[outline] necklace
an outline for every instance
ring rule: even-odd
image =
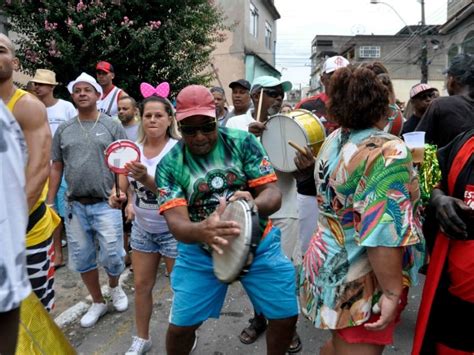
[[[95,121],[92,127],[88,130],[86,130],[82,124],[80,118],[79,120],[79,116],[77,116],[77,120],[81,128],[84,133],[85,137],[89,140],[89,134],[95,127],[98,121],[100,116],[100,112],[99,112]]]

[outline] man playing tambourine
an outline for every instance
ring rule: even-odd
[[[176,116],[183,138],[162,160],[156,169],[156,183],[159,192],[160,212],[165,216],[170,230],[179,242],[178,248],[179,252],[171,278],[174,295],[166,343],[168,355],[189,353],[195,340],[195,330],[210,317],[218,318],[228,285],[218,280],[214,274],[211,254],[202,247],[204,243],[212,248],[214,253],[221,253],[240,233],[241,226],[233,220],[225,221],[220,218],[225,207],[223,201],[226,196],[232,195],[229,202],[241,198],[248,200],[257,207],[260,219],[261,240],[256,250],[255,256],[248,272],[240,281],[257,311],[265,315],[269,321],[267,336],[267,354],[285,354],[294,333],[298,310],[295,294],[295,280],[294,269],[290,261],[282,254],[279,229],[271,226],[268,216],[279,209],[282,196],[275,183],[276,176],[263,148],[254,136],[246,132],[224,128],[217,128],[213,98],[209,90],[203,86],[191,85],[182,90],[177,97],[177,107]],[[217,195],[221,198],[221,206],[214,202]]]

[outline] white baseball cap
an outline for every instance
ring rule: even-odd
[[[82,82],[87,83],[93,86],[98,93],[102,96],[103,92],[102,88],[97,82],[95,78],[88,74],[84,72],[82,72],[76,79],[76,80],[70,82],[67,86],[68,91],[72,94],[73,92],[74,86],[78,83]]]
[[[348,60],[345,58],[341,56],[335,56],[328,58],[324,63],[322,68],[322,72],[327,74],[331,73],[340,68],[346,67],[350,64]]]

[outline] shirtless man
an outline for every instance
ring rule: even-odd
[[[51,135],[45,107],[36,97],[16,87],[13,83],[13,71],[19,69],[20,64],[18,59],[15,55],[15,49],[13,44],[7,36],[0,34],[0,97],[14,116],[21,128],[22,132],[18,132],[18,136],[22,144],[26,144],[28,151],[28,159],[26,169],[26,191],[29,214],[28,228],[26,237],[27,257],[27,267],[30,281],[35,292],[38,296],[47,310],[51,310],[54,304],[53,280],[54,276],[52,255],[54,255],[53,251],[52,234],[59,222],[59,217],[45,202],[47,191],[47,180],[49,176],[50,167]]]

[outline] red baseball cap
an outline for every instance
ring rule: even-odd
[[[176,101],[176,120],[180,121],[191,116],[202,115],[214,118],[216,118],[216,110],[213,96],[207,87],[200,85],[190,85],[181,90],[178,95]]]
[[[109,73],[114,73],[114,69],[112,65],[108,62],[104,61],[99,61],[96,66],[96,70],[100,70]]]

